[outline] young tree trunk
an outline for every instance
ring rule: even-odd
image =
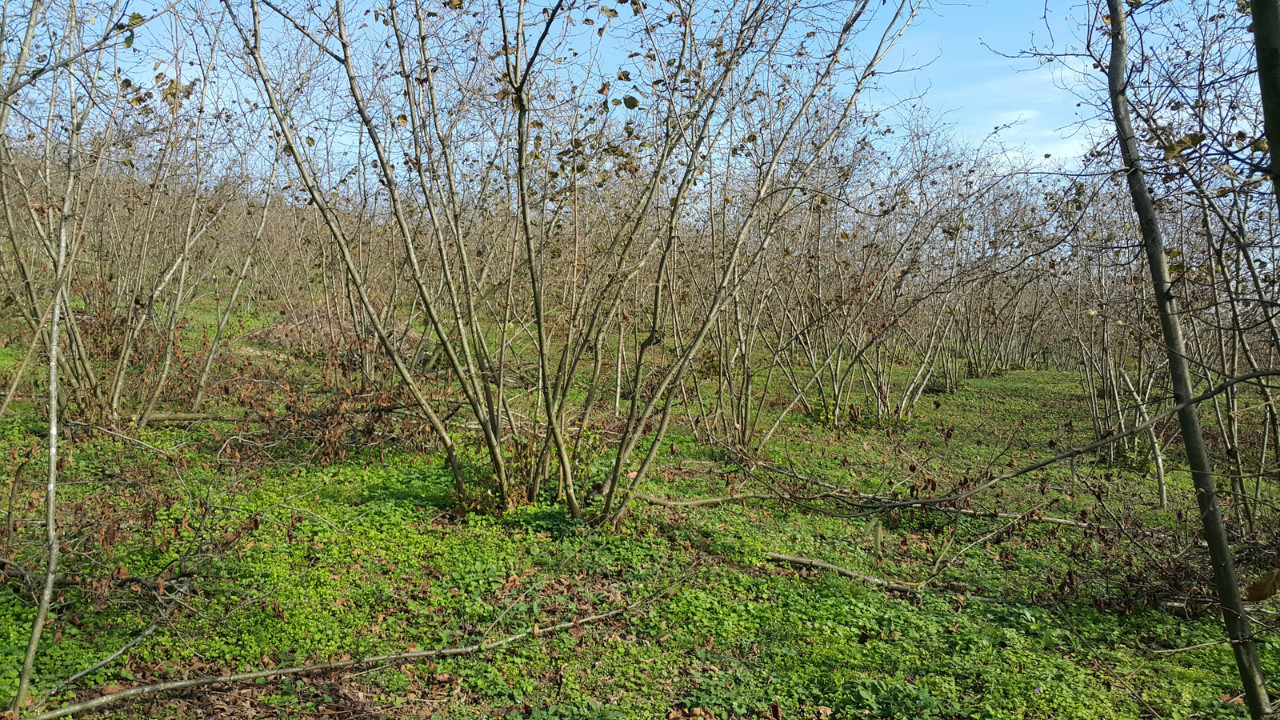
[[[1255,0],[1251,3],[1253,18],[1253,32],[1258,65],[1258,75],[1264,114],[1264,125],[1266,137],[1271,150],[1269,154],[1274,164],[1275,149],[1280,141],[1280,0]],[[1280,203],[1280,179],[1275,172],[1270,172],[1277,199]]]
[[[1120,0],[1107,0],[1111,16],[1112,40],[1108,76],[1111,105],[1131,196],[1140,225],[1143,244],[1151,275],[1169,367],[1175,403],[1181,406],[1178,417],[1202,520],[1204,538],[1209,548],[1215,583],[1251,717],[1258,720],[1271,713],[1271,707],[1248,618],[1243,607],[1232,555],[1216,493],[1212,467],[1201,429],[1196,406],[1187,402],[1192,398],[1191,378],[1183,336],[1155,206],[1146,182],[1134,130],[1130,119],[1126,94],[1127,76],[1127,43],[1125,10]]]
[[[60,557],[60,544],[57,527],[58,433],[59,411],[59,341],[58,337],[62,306],[58,298],[64,290],[62,280],[69,272],[66,264],[70,233],[75,231],[70,218],[74,209],[75,185],[78,175],[80,131],[88,114],[87,109],[72,118],[69,149],[66,165],[68,178],[63,197],[62,211],[58,218],[58,245],[56,257],[54,290],[51,300],[53,310],[49,328],[48,419],[47,427],[48,461],[45,506],[45,525],[48,556],[43,588],[39,600],[11,709],[16,714],[24,709],[42,634],[48,619]],[[76,108],[76,96],[73,88],[70,107]]]

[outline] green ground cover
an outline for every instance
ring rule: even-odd
[[[182,717],[220,712],[242,717],[429,716],[448,718],[1041,718],[1242,717],[1234,666],[1217,618],[1144,606],[1113,579],[1156,571],[1156,561],[1071,528],[1026,524],[1013,538],[999,532],[1009,521],[896,512],[878,520],[759,500],[686,510],[642,505],[617,530],[575,523],[556,505],[526,506],[502,515],[455,506],[449,476],[433,455],[369,450],[322,468],[302,458],[243,475],[221,469],[212,450],[233,428],[214,425],[139,430],[138,439],[171,452],[173,464],[144,448],[101,434],[73,434],[61,501],[89,504],[120,521],[82,534],[67,526],[66,571],[109,571],[116,587],[61,587],[37,665],[38,692],[103,659],[155,622],[156,629],[126,655],[54,696],[53,703],[160,680],[419,649],[458,647],[631,606],[623,615],[458,658],[396,663],[183,693],[115,708],[113,718]],[[874,492],[911,478],[944,486],[986,470],[1003,472],[1090,437],[1077,384],[1071,375],[1026,372],[967,382],[959,393],[926,396],[913,423],[893,430],[857,426],[832,431],[799,414],[790,417],[770,456],[800,473]],[[1151,526],[1186,532],[1186,523],[1154,508],[1154,487],[1138,458],[1073,474],[1065,465],[1016,479],[984,500],[987,506],[1043,507],[1048,514],[1070,518],[1117,498]],[[677,430],[668,438],[647,493],[668,498],[710,497],[752,481],[751,473]],[[0,697],[12,695],[34,605],[12,581],[0,587]],[[893,593],[832,573],[770,563],[769,552],[818,558],[876,578],[930,584],[918,594]],[[40,442],[41,421],[25,410],[2,421],[5,469],[12,472]],[[1189,506],[1186,480],[1174,472],[1175,506]],[[1271,673],[1280,672],[1280,652],[1262,646]],[[40,477],[37,451],[21,475]],[[1107,495],[1081,491],[1106,484]]]

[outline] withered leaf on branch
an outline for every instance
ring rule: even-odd
[[[1164,155],[1165,159],[1171,159],[1180,155],[1184,152],[1201,144],[1207,137],[1201,133],[1190,133],[1164,147]]]

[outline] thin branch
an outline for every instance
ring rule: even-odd
[[[1009,480],[1079,456],[1110,445],[1126,437],[1143,432],[1175,415],[1181,410],[1217,396],[1239,384],[1266,377],[1280,376],[1280,371],[1258,371],[1232,378],[1204,393],[1177,405],[1145,422],[1099,440],[1032,464],[1016,471],[995,477],[969,490],[949,496],[887,503],[877,508],[878,512],[899,508],[921,507],[962,501]]]
[[[558,624],[544,629],[535,628],[491,642],[482,642],[463,647],[389,654],[332,662],[272,669],[222,676],[213,676],[160,683],[132,688],[29,717],[26,720],[51,720],[85,712],[131,699],[179,690],[228,683],[237,683],[265,678],[280,677],[329,670],[337,670],[391,662],[431,658],[456,657],[475,654],[499,648],[529,637],[536,637],[602,621],[625,613],[639,606],[641,601],[612,611]]]
[[[885,580],[855,572],[846,568],[818,560],[804,557],[783,555],[775,553],[765,553],[766,558],[774,562],[813,567],[830,570],[844,576],[863,581],[868,583],[891,591],[911,594],[920,592],[923,588],[923,584],[907,584]]]
[[[64,688],[74,683],[78,680],[107,665],[141,642],[152,634],[159,627],[154,623],[129,642],[101,661],[86,669],[77,673],[61,683],[47,693],[40,701],[36,703],[36,707],[40,707],[51,697],[55,695]]]

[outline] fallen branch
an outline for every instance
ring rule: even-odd
[[[6,558],[0,557],[0,564],[1,574],[6,577],[17,578],[30,588],[34,582],[31,575],[22,567],[15,562]]]
[[[535,637],[597,622],[620,615],[636,607],[641,603],[635,603],[622,608],[541,629],[535,628],[496,641],[479,643],[463,647],[409,652],[375,656],[332,662],[272,669],[214,677],[206,677],[160,683],[132,688],[35,715],[27,716],[27,720],[51,720],[85,712],[134,698],[191,688],[330,670],[337,670],[376,664],[418,659],[455,657],[474,654],[499,648],[531,636]]]
[[[904,507],[900,502],[890,498],[843,489],[827,483],[818,483],[833,489],[828,492],[812,496],[800,496],[781,493],[743,493],[726,496],[679,501],[638,493],[632,496],[638,500],[663,507],[676,509],[711,506],[747,500],[770,500],[800,504],[834,498],[893,503],[895,508]],[[1122,528],[1071,519],[1037,514],[984,511],[962,508],[939,507],[929,503],[927,498],[905,508],[948,513],[983,519],[1016,519],[1023,522],[1048,524],[1093,531],[1121,532]],[[1143,527],[1135,529],[1143,534],[1166,536],[1170,533]],[[859,511],[855,516],[861,516],[878,512],[875,508]],[[826,514],[836,516],[844,515],[819,510]]]
[[[67,686],[75,683],[80,679],[109,664],[147,638],[159,627],[153,623],[147,629],[103,660],[77,673],[46,693],[35,707],[40,707],[51,697]]]
[[[1143,526],[1128,528],[1059,517],[1035,514],[986,511],[938,505],[939,500],[935,498],[920,498],[907,501],[881,495],[860,492],[823,481],[794,473],[781,466],[769,462],[765,469],[799,480],[827,488],[828,492],[808,498],[775,494],[766,497],[800,503],[804,500],[831,498],[860,502],[858,512],[840,513],[818,508],[808,508],[833,517],[863,517],[896,509],[904,509],[953,514],[983,519],[1019,519],[1025,522],[1049,524],[1097,532],[1127,532],[1131,530],[1150,536],[1170,538],[1175,537],[1173,533]]]
[[[1077,447],[1002,475],[989,478],[968,490],[945,496],[900,500],[850,491],[843,491],[848,497],[879,503],[875,507],[865,508],[855,515],[836,515],[850,517],[882,513],[897,509],[911,509],[934,510],[967,514],[976,513],[959,508],[958,504],[997,485],[1055,464],[1078,457],[1113,444],[1127,437],[1147,430],[1174,416],[1181,410],[1213,398],[1239,384],[1280,376],[1280,370],[1260,370],[1231,378],[1203,393],[1186,401],[1175,405],[1166,411],[1126,430],[1115,433],[1083,446]],[[785,475],[810,482],[814,481],[770,463],[767,468]],[[1035,521],[1079,527],[1075,521],[1060,519],[1052,520],[1042,519]],[[1082,524],[1091,529],[1112,529],[1102,525]],[[1158,531],[1143,528],[1148,534],[1163,534]],[[830,487],[835,487],[825,483],[818,483]]]
[[[764,553],[768,559],[777,562],[803,566],[815,567],[830,570],[842,575],[893,591],[911,594],[920,592],[924,586],[920,584],[907,584],[889,581],[855,572],[846,568],[815,559],[771,553]]]
[[[1175,654],[1231,643],[1231,639],[1223,639],[1215,641],[1207,642],[1184,647],[1164,649],[1154,649],[1147,651],[1153,654]]]
[[[772,553],[764,553],[767,559],[776,562],[812,567],[830,570],[847,577],[863,581],[890,591],[908,594],[918,594],[928,589],[924,583],[899,583],[861,574],[840,566],[835,565],[816,559]],[[985,603],[993,603],[997,604],[1007,602],[998,599],[964,593],[964,599]]]
[[[775,500],[786,502],[793,502],[797,499],[778,494],[768,493],[743,493],[728,496],[682,501],[677,501],[641,494],[632,495],[635,499],[668,508],[677,508],[698,507],[721,504],[750,499]],[[824,496],[813,498],[803,498],[807,500],[816,500]]]
[[[292,420],[297,421],[303,420],[318,421],[326,420],[336,416],[356,416],[397,413],[412,410],[413,406],[400,404],[354,408],[327,409],[308,413],[281,414],[261,413],[247,413],[239,415],[226,415],[213,413],[193,412],[153,413],[147,419],[147,423],[178,424],[201,422],[245,423],[266,424]],[[433,402],[455,408],[465,406],[463,401],[444,398],[429,398]]]
[[[1165,412],[1131,428],[1029,465],[1012,472],[994,477],[968,490],[948,496],[887,503],[876,509],[881,512],[893,509],[958,503],[1009,480],[1085,454],[1113,444],[1124,438],[1147,430],[1174,416],[1180,411],[1216,396],[1239,384],[1263,378],[1280,376],[1280,371],[1257,371],[1232,378],[1196,397],[1175,405]]]
[[[1032,514],[973,510],[974,509],[941,507],[925,504],[917,506],[908,506],[908,508],[926,511],[962,515],[982,519],[1004,519],[1019,520],[1019,522],[1048,524],[1097,532],[1127,532],[1131,530],[1150,537],[1174,538],[1174,534],[1159,529],[1142,526],[1127,528],[1116,525],[1108,525],[1052,516]]]

